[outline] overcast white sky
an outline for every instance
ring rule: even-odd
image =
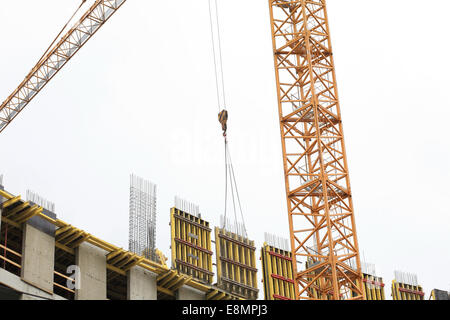
[[[158,184],[158,213],[157,246],[170,257],[169,211],[175,194],[199,204],[203,217],[216,226],[223,211],[224,183],[223,143],[217,113],[207,0],[138,1],[129,0],[0,136],[0,172],[5,175],[5,186],[11,193],[22,194],[29,188],[55,203],[59,218],[123,248],[128,248],[129,173],[135,173]],[[360,247],[366,261],[374,263],[386,284],[386,296],[390,296],[389,285],[396,269],[416,273],[428,296],[432,288],[450,290],[450,219],[449,210],[450,150],[448,122],[450,115],[449,83],[450,65],[449,54],[450,2],[443,0],[428,5],[418,0],[327,0]],[[219,0],[222,32],[222,44],[229,115],[229,139],[249,236],[260,248],[265,231],[288,238],[288,231],[268,5],[264,0]],[[17,0],[2,3],[0,14],[0,100],[5,99],[26,75],[80,2],[76,0]]]

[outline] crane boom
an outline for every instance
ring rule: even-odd
[[[95,2],[80,19],[48,52],[33,68],[23,81],[5,101],[0,105],[0,132],[2,132],[7,126],[28,104],[79,50],[100,28],[127,0],[96,0]]]
[[[351,193],[341,116],[325,0],[269,0],[278,101],[288,213],[295,280],[296,284],[295,288],[298,299],[364,299],[359,252]],[[297,261],[303,264],[297,266]]]

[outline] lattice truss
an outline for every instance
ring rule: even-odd
[[[0,133],[13,120],[53,77],[76,53],[94,34],[117,10],[126,0],[96,0],[95,2],[76,24],[57,42],[30,72],[19,86],[0,106]]]
[[[156,207],[156,185],[152,183],[134,175],[131,175],[130,180],[130,197],[129,220],[129,251],[145,257],[152,260],[156,259]]]
[[[291,246],[299,264],[294,264],[297,284],[296,292],[298,299],[362,299],[363,295],[358,248],[340,112],[325,1],[311,1],[301,0],[293,1],[269,0],[270,7],[281,133],[291,239]]]

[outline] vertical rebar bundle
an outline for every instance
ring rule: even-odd
[[[372,276],[376,276],[376,273],[375,264],[363,262],[362,261],[361,266],[363,274],[369,275]]]
[[[200,213],[199,206],[195,204],[178,197],[179,196],[175,196],[174,203],[176,208],[182,211],[190,214],[195,216],[199,218],[201,217]]]
[[[220,218],[220,225],[223,230],[233,233],[244,238],[248,238],[245,226],[243,222],[241,223],[236,220],[232,223],[231,220],[227,218],[223,215],[221,215]]]
[[[395,272],[394,270],[395,277],[395,281],[399,282],[397,283],[405,284],[413,286],[418,286],[418,279],[416,274],[408,273],[396,270]]]
[[[26,200],[34,203],[37,205],[38,205],[51,212],[55,213],[55,204],[47,200],[40,196],[36,193],[30,190],[27,190],[26,193]],[[1,180],[0,183],[1,185]]]
[[[270,246],[286,251],[290,251],[290,247],[289,240],[284,238],[271,234],[265,232],[264,235],[264,241]]]
[[[156,185],[133,174],[130,177],[130,198],[129,221],[129,251],[136,253],[152,260],[156,259],[155,251],[156,239]]]

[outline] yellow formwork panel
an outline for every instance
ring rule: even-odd
[[[295,294],[293,274],[292,257],[291,252],[279,249],[264,243],[264,244],[261,250],[261,259],[263,276],[264,292],[265,300],[295,300]]]
[[[367,274],[363,274],[363,285],[366,295],[366,300],[385,300],[384,287],[385,285],[382,278]]]
[[[217,286],[226,291],[249,300],[256,300],[258,296],[257,274],[254,242],[236,234],[225,230],[221,228],[215,227],[215,236],[217,276]]]
[[[207,221],[176,208],[171,208],[171,241],[172,263],[172,268],[177,270],[182,273],[192,277],[204,283],[210,284],[213,282],[212,259],[213,252],[211,250],[211,230]]]
[[[415,286],[407,284],[400,283],[394,280],[393,279],[391,288],[392,292],[392,296],[393,300],[424,300],[424,293],[422,287],[419,285]]]

